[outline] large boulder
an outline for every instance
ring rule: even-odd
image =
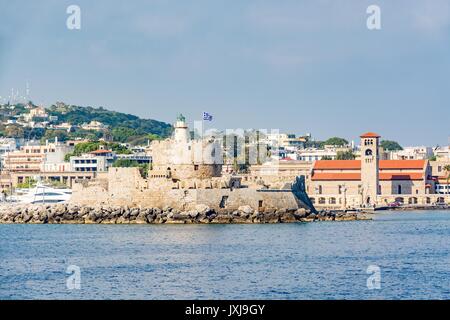
[[[292,213],[287,212],[280,215],[280,221],[283,223],[289,223],[296,222],[296,216]]]
[[[243,205],[245,206],[240,206],[238,209],[238,211],[242,212],[246,214],[251,214],[255,211],[248,205]]]

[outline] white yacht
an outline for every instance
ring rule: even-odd
[[[16,190],[16,194],[10,197],[9,200],[13,202],[26,203],[32,204],[45,203],[56,203],[65,202],[70,200],[72,193],[72,189],[60,189],[47,186],[43,185],[37,185],[36,187],[29,189],[20,189]]]

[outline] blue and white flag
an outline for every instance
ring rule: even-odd
[[[207,121],[211,121],[213,120],[213,116],[207,112],[203,112],[203,120]]]

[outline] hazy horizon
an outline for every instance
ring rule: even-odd
[[[385,139],[397,141],[404,146],[448,144],[450,111],[447,106],[450,96],[449,80],[450,68],[450,3],[444,0],[382,1],[296,1],[253,0],[236,3],[201,0],[190,2],[164,0],[136,1],[127,4],[117,1],[68,1],[44,0],[37,2],[0,0],[3,21],[0,28],[0,97],[7,97],[13,87],[24,94],[26,83],[30,83],[30,98],[33,102],[47,106],[58,101],[76,105],[99,107],[172,123],[178,113],[183,113],[190,123],[200,119],[203,111],[211,113],[215,120],[209,125],[218,129],[235,128],[279,129],[283,133],[310,134],[319,140],[335,136],[357,141],[361,133],[374,130]],[[66,26],[66,8],[73,3],[81,7],[81,30],[69,30]],[[381,9],[381,30],[371,31],[366,28],[367,6],[377,4]]]

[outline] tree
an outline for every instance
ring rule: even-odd
[[[118,154],[131,154],[132,152],[125,146],[118,143],[110,143],[105,145],[108,148]]]
[[[320,159],[323,160],[332,160],[332,157],[328,156],[324,156]]]
[[[7,137],[16,138],[23,138],[25,133],[23,128],[19,126],[15,125],[9,125],[11,126],[7,126],[5,130],[5,134]]]
[[[76,145],[75,146],[73,152],[65,155],[65,161],[70,161],[70,157],[75,156],[81,156],[82,154],[91,152],[99,149],[100,145],[100,142],[87,142],[83,143],[80,143]]]
[[[113,167],[138,167],[139,165],[140,164],[136,161],[128,159],[118,159],[113,163]]]
[[[118,128],[114,128],[111,132],[114,141],[123,142],[127,142],[127,141],[130,137],[135,136],[137,135],[136,130],[130,128],[122,127],[116,127]]]
[[[307,141],[306,143],[305,141],[304,147],[307,148],[323,148],[324,144],[325,144],[324,141]]]
[[[339,146],[344,146],[348,145],[348,141],[346,139],[338,137],[333,137],[323,142],[325,143],[322,144],[326,145]]]
[[[394,151],[403,150],[402,146],[397,142],[396,141],[386,140],[382,140],[380,144],[381,147],[385,150]]]
[[[58,130],[46,130],[44,136],[43,136],[40,141],[42,145],[43,144],[47,141],[45,140],[52,141],[54,141],[56,137],[60,143],[68,140],[69,139],[69,135],[66,131]]]
[[[22,189],[26,189],[35,187],[37,185],[37,181],[34,179],[30,177],[26,177],[24,182],[20,183],[17,184],[16,188]]]
[[[348,150],[350,151],[341,151],[337,152],[336,160],[354,160],[355,158],[355,156],[352,151]]]

